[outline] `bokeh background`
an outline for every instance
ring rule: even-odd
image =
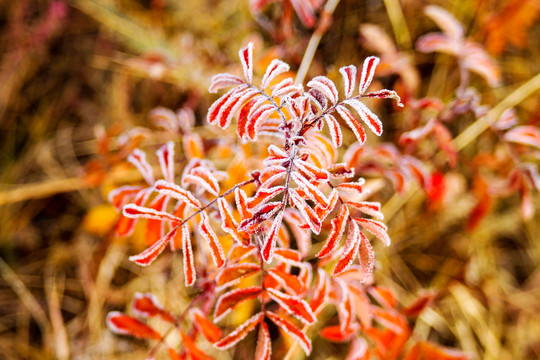
[[[118,215],[106,201],[108,191],[138,176],[124,160],[128,150],[113,141],[128,130],[139,128],[141,146],[147,148],[169,141],[166,134],[148,131],[148,113],[157,106],[175,109],[185,106],[193,107],[198,124],[203,124],[206,110],[215,98],[206,92],[212,75],[225,71],[238,73],[237,50],[249,41],[254,41],[260,63],[277,56],[297,70],[313,30],[309,29],[280,1],[255,15],[245,0],[1,0],[0,7],[0,352],[5,359],[53,359],[144,358],[149,348],[143,343],[115,336],[106,328],[105,317],[109,310],[123,310],[136,291],[152,291],[167,305],[181,309],[188,301],[172,257],[144,270],[128,262],[127,257],[145,247],[141,234],[125,240],[114,237],[114,228]],[[424,192],[416,189],[397,195],[389,182],[380,192],[393,244],[388,248],[377,247],[376,282],[392,288],[404,305],[426,290],[438,293],[437,301],[420,316],[414,325],[414,339],[427,339],[468,352],[475,359],[538,359],[540,355],[540,218],[538,212],[526,220],[521,219],[519,194],[510,194],[491,206],[490,212],[475,227],[467,226],[477,200],[471,185],[471,175],[459,165],[450,171],[451,196],[437,209],[430,208]],[[441,4],[465,25],[467,36],[483,45],[501,67],[503,85],[492,90],[479,78],[472,79],[485,105],[494,106],[540,72],[540,2],[536,0],[469,0],[465,1],[389,0],[341,0],[334,12],[332,24],[322,38],[307,77],[328,73],[337,79],[339,67],[350,64],[360,65],[365,57],[377,51],[361,25],[376,24],[408,61],[400,77],[415,83],[415,97],[437,97],[443,102],[451,101],[458,82],[455,59],[446,55],[421,54],[414,49],[417,38],[438,28],[422,11],[427,4]],[[538,86],[515,107],[521,123],[540,126],[540,104]],[[384,141],[396,142],[403,129],[401,117],[389,108],[380,108],[385,129]],[[464,165],[477,153],[494,151],[495,138],[479,136],[462,150]],[[313,337],[319,353],[312,358],[343,359],[347,347]],[[285,7],[291,12],[288,30],[278,26]],[[472,117],[455,127],[455,135],[475,121]],[[393,89],[398,74],[380,80]],[[540,204],[535,192],[532,203]]]

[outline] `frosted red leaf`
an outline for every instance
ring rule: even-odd
[[[329,255],[336,249],[343,234],[345,230],[349,216],[349,212],[347,206],[342,206],[339,212],[337,217],[331,220],[331,224],[332,228],[323,247],[317,255],[318,258],[323,258]]]
[[[264,313],[260,312],[250,318],[228,335],[220,340],[214,344],[214,348],[215,347],[221,350],[227,349],[233,346],[246,337],[248,333],[254,329],[260,322],[264,320]]]
[[[207,242],[215,265],[219,268],[223,267],[225,263],[225,258],[222,246],[217,236],[214,231],[210,226],[209,219],[205,212],[201,212],[201,220],[199,224],[199,230],[201,235]]]
[[[267,68],[262,80],[261,85],[261,89],[266,89],[270,84],[273,79],[277,76],[285,72],[289,71],[289,65],[282,61],[277,59],[273,59]]]
[[[344,163],[338,163],[329,167],[327,170],[332,178],[345,179],[349,179],[354,177],[355,173],[355,172],[354,168],[350,168]]]
[[[366,58],[363,64],[362,69],[359,85],[359,91],[360,95],[363,95],[371,83],[373,79],[376,67],[380,61],[378,57],[371,56]]]
[[[219,195],[220,187],[218,181],[212,173],[207,169],[201,166],[193,169],[188,173],[183,175],[182,180],[182,184],[185,186],[192,184],[196,185],[201,187],[213,195],[217,196]]]
[[[312,324],[317,320],[315,315],[306,301],[296,296],[286,294],[271,288],[266,291],[273,300],[277,302],[282,308],[290,314],[296,317],[306,324]]]
[[[230,90],[213,103],[208,110],[207,116],[207,120],[210,124],[215,125],[220,125],[220,113],[223,115],[223,110],[230,101],[236,101],[241,96],[243,92],[249,89],[249,85],[243,84]]]
[[[134,296],[131,306],[134,314],[140,317],[151,317],[158,316],[167,322],[174,323],[174,318],[169,312],[164,310],[162,306],[154,295],[150,293],[141,293],[137,292]]]
[[[164,145],[156,152],[161,169],[163,175],[166,181],[170,182],[174,182],[174,144],[171,140]]]
[[[266,103],[256,108],[254,107],[250,110],[245,127],[247,132],[243,138],[245,140],[256,140],[258,136],[258,132],[260,128],[263,124],[277,109],[271,103]]]
[[[363,95],[363,97],[374,98],[384,98],[391,99],[395,100],[398,107],[404,107],[404,105],[401,101],[401,99],[397,92],[393,90],[384,89],[368,93]]]
[[[351,327],[354,316],[355,318],[354,309],[352,305],[351,294],[345,282],[338,278],[336,280],[339,285],[340,295],[340,300],[337,307],[338,311],[338,315],[340,324],[340,329],[342,333]]]
[[[165,235],[165,221],[149,219],[147,220],[145,236],[145,241],[148,246],[153,244]],[[168,197],[162,195],[158,195],[149,207],[153,209],[162,212],[164,212],[168,203]]]
[[[176,234],[178,227],[174,227],[167,235],[156,242],[151,246],[142,252],[137,255],[131,256],[130,255],[129,260],[134,262],[142,266],[146,266],[150,265],[165,248]]]
[[[333,271],[333,275],[338,275],[342,273],[348,269],[351,265],[358,252],[362,237],[357,225],[353,222],[349,222],[349,226],[347,238],[345,246],[339,260],[335,266]]]
[[[325,95],[333,104],[336,104],[339,98],[339,94],[335,85],[331,80],[324,76],[317,76],[310,80],[307,84],[308,87],[313,88],[319,91]]]
[[[255,360],[271,360],[271,339],[267,324],[263,320],[259,326],[259,330],[256,348],[255,353]]]
[[[251,212],[248,210],[247,205],[247,195],[242,189],[236,188],[234,194],[235,192],[235,198],[236,206],[241,215],[241,219],[244,220],[251,218],[252,216]]]
[[[223,230],[231,235],[236,242],[244,246],[249,244],[249,237],[245,233],[238,231],[238,225],[236,221],[232,215],[231,211],[227,202],[224,198],[219,198],[218,203],[221,219],[221,225]]]
[[[192,309],[191,313],[194,323],[196,327],[210,343],[214,343],[218,341],[222,336],[222,332],[220,328],[213,323],[204,315],[200,309]]]
[[[414,317],[419,316],[421,312],[432,304],[435,300],[438,294],[433,291],[427,291],[422,293],[410,304],[402,309],[401,310],[402,314],[408,317]]]
[[[271,95],[274,99],[276,97],[281,97],[290,93],[296,92],[300,89],[298,87],[294,85],[294,80],[291,78],[286,78],[276,85],[274,87]]]
[[[308,175],[312,178],[318,181],[324,181],[329,179],[329,173],[325,170],[318,167],[308,162],[299,159],[295,159],[294,164],[299,170]]]
[[[280,329],[284,330],[287,334],[291,336],[297,340],[304,351],[305,351],[306,355],[310,355],[312,349],[311,342],[304,332],[303,332],[290,322],[283,317],[267,310],[266,316],[277,325]]]
[[[348,201],[344,204],[350,205],[361,211],[363,213],[374,217],[381,220],[385,217],[384,216],[382,212],[381,213],[380,203],[376,202],[358,201]]]
[[[362,144],[365,142],[366,138],[365,130],[349,109],[342,105],[337,105],[336,110],[345,121],[351,129],[355,135],[359,143]]]
[[[139,149],[135,149],[128,157],[127,160],[137,167],[137,168],[143,176],[146,181],[149,185],[153,185],[155,180],[154,179],[152,168],[146,159],[146,154]]]
[[[390,246],[390,239],[387,233],[387,227],[381,222],[373,220],[360,218],[354,218],[354,220],[360,224],[363,228],[367,230],[381,240],[385,246]]]
[[[320,205],[324,207],[328,206],[328,200],[326,197],[319,189],[303,176],[299,173],[295,171],[291,172],[291,177],[300,188],[304,190],[311,200]]]
[[[133,231],[135,226],[136,218],[122,216],[119,221],[117,225],[116,231],[116,235],[120,237],[130,235]],[[146,189],[137,193],[133,201],[133,205],[139,206],[143,204],[148,198],[151,192],[150,190]]]
[[[281,211],[274,220],[272,225],[265,236],[264,239],[261,250],[261,254],[263,259],[266,263],[270,263],[272,260],[276,245],[276,241],[279,230],[281,226],[283,215],[283,211]]]
[[[261,172],[259,179],[261,188],[267,187],[266,188],[270,187],[278,180],[282,178],[286,175],[287,169],[282,166],[271,166],[269,167],[265,167]]]
[[[154,190],[162,194],[170,196],[180,201],[184,201],[190,206],[195,208],[199,208],[202,206],[199,200],[194,197],[190,192],[173,183],[167,182],[163,180],[158,180],[154,186]]]
[[[219,290],[236,284],[240,282],[240,280],[257,273],[261,270],[259,264],[249,263],[243,263],[231,264],[223,268],[219,272],[216,277],[216,282]]]
[[[253,44],[251,41],[247,46],[239,51],[239,55],[242,66],[243,67],[244,77],[247,82],[251,84],[253,76]]]
[[[350,99],[344,101],[343,103],[349,105],[354,108],[356,112],[360,115],[360,117],[365,124],[378,136],[382,135],[383,130],[382,123],[379,119],[377,115],[376,115],[365,105],[359,100],[354,98]]]
[[[219,90],[226,87],[235,86],[242,84],[243,80],[239,77],[231,74],[225,73],[221,73],[213,76],[211,80],[211,84],[208,90],[211,93],[215,93]]]
[[[196,279],[196,273],[194,265],[193,252],[190,237],[190,232],[187,224],[181,227],[182,240],[183,262],[183,266],[185,285],[190,286],[194,284]]]
[[[255,286],[257,287],[252,287],[242,288],[230,291],[221,295],[218,299],[215,307],[214,316],[214,322],[217,323],[233,310],[235,308],[243,302],[257,297],[261,294],[263,288]]]
[[[158,211],[154,209],[133,204],[129,204],[124,206],[123,211],[123,215],[126,217],[136,219],[142,218],[151,219],[162,221],[169,221],[175,223],[181,223],[183,220],[164,211]]]
[[[143,187],[137,186],[123,186],[109,192],[108,196],[108,200],[117,210],[121,210],[123,206],[127,202],[140,191],[144,188]]]
[[[263,222],[271,218],[275,213],[279,211],[283,206],[282,202],[270,202],[262,205],[255,210],[257,210],[251,217],[244,220],[239,224],[238,231],[249,231],[260,225]]]
[[[248,210],[252,211],[259,208],[261,204],[263,204],[280,194],[285,190],[285,186],[274,186],[276,187],[266,188],[260,187],[254,196],[247,200],[247,206]]]
[[[353,65],[348,65],[350,66],[343,67],[338,70],[341,74],[343,78],[343,82],[344,86],[345,96],[347,99],[351,97],[355,89],[356,81],[356,76],[357,70],[355,66]]]
[[[313,298],[310,303],[310,307],[314,314],[317,314],[319,310],[321,310],[326,303],[328,299],[328,295],[329,289],[328,287],[329,279],[327,275],[321,268],[317,269],[318,280],[315,289],[314,293]]]
[[[292,293],[298,295],[302,294],[305,290],[304,284],[300,280],[297,276],[289,274],[289,273],[281,270],[277,268],[274,268],[267,271],[268,275],[272,276],[288,293]]]
[[[333,144],[336,148],[341,146],[343,141],[343,137],[340,124],[337,120],[333,115],[328,114],[324,116],[324,120],[325,120],[329,129],[330,134]]]
[[[117,334],[128,335],[143,339],[148,339],[161,340],[161,335],[153,329],[144,323],[139,320],[116,311],[108,312],[107,319],[107,324],[110,329]]]
[[[360,233],[361,235],[361,242],[359,246],[359,252],[360,266],[363,276],[362,281],[366,281],[372,273],[374,264],[374,253],[371,244],[368,239],[364,235]]]

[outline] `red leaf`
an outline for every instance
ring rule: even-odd
[[[116,235],[120,237],[126,236],[130,235],[133,231],[135,225],[136,219],[124,216],[122,216],[117,224]],[[148,198],[150,194],[150,190],[141,190],[136,196],[133,204],[139,206],[143,204]]]
[[[267,324],[263,320],[259,327],[259,332],[258,337],[255,354],[255,360],[271,360],[271,340],[270,335]]]
[[[218,198],[218,204],[222,222],[222,228],[225,232],[229,233],[238,244],[245,246],[249,244],[249,237],[245,233],[238,231],[238,225],[233,217],[229,208],[228,204],[224,198]]]
[[[260,183],[262,188],[266,187],[267,188],[272,186],[276,180],[283,178],[287,174],[287,169],[282,166],[272,166],[266,167],[261,171],[259,178]]]
[[[190,359],[195,360],[209,360],[211,359],[206,353],[199,349],[199,347],[195,344],[194,339],[186,334],[181,330],[180,329],[180,333],[182,341],[182,342],[189,355]]]
[[[456,350],[443,347],[437,345],[429,342],[419,342],[414,344],[403,359],[404,360],[420,360],[424,359],[443,360],[466,360],[470,359],[470,356],[462,352]]]
[[[158,220],[151,220],[147,220],[145,237],[145,241],[148,246],[153,244],[165,235],[165,222]],[[163,195],[159,195],[149,207],[161,212],[165,211],[168,201],[167,197]]]
[[[355,177],[354,176],[355,172],[354,168],[350,168],[344,163],[337,163],[328,168],[327,170],[331,176],[331,177],[340,179],[341,178],[347,179]]]
[[[307,85],[308,87],[316,89],[322,93],[335,105],[338,100],[339,96],[335,84],[331,80],[324,76],[317,76],[308,82]]]
[[[342,333],[351,328],[353,318],[355,314],[352,306],[351,295],[344,281],[338,278],[336,278],[339,284],[340,294],[340,300],[338,306],[337,305],[340,325],[340,329]]]
[[[190,206],[194,208],[201,208],[201,203],[188,191],[173,183],[170,183],[163,180],[159,180],[155,183],[154,190],[162,194],[170,196],[180,201],[184,201]]]
[[[366,58],[363,65],[360,79],[359,88],[360,95],[363,95],[371,83],[374,76],[375,70],[379,62],[379,58],[373,56]]]
[[[264,221],[269,219],[284,206],[281,201],[278,202],[272,202],[261,205],[257,210],[257,212],[250,217],[242,221],[239,225],[238,231],[247,231],[254,228]]]
[[[249,43],[248,43],[247,47],[243,48],[239,51],[239,56],[242,64],[244,75],[245,78],[247,82],[251,84],[253,75],[253,43],[251,42]]]
[[[367,230],[381,240],[385,246],[390,246],[390,238],[388,237],[386,225],[378,221],[368,219],[358,218],[353,219],[358,222],[363,228]]]
[[[207,115],[207,120],[210,124],[214,125],[218,125],[221,123],[220,119],[227,119],[227,116],[223,117],[224,109],[230,105],[231,99],[233,102],[233,106],[238,103],[238,99],[247,90],[249,90],[249,85],[243,84],[230,90],[213,103],[209,109]],[[231,108],[229,107],[228,113],[230,114]]]
[[[264,203],[273,198],[281,193],[285,190],[285,186],[276,186],[271,188],[259,188],[255,195],[247,200],[247,206],[248,210],[252,211],[260,205]]]
[[[242,288],[230,291],[226,293],[221,295],[217,301],[214,314],[214,322],[219,322],[223,318],[230,312],[244,301],[258,297],[262,291],[262,287],[249,287],[247,288]]]
[[[318,167],[308,162],[299,159],[295,159],[294,164],[298,169],[311,178],[317,181],[325,181],[329,179],[329,173],[325,170]]]
[[[171,140],[164,145],[156,152],[160,165],[162,173],[166,181],[170,182],[174,182],[174,144]]]
[[[320,333],[322,337],[330,341],[335,342],[346,342],[350,340],[355,334],[359,329],[359,325],[354,323],[352,327],[346,328],[343,332],[340,325],[329,326],[321,329]]]
[[[380,210],[380,203],[376,202],[371,202],[363,201],[359,202],[355,201],[346,201],[345,204],[353,206],[359,210],[363,213],[374,217],[378,219],[382,219],[385,217],[384,216]]]
[[[360,265],[363,275],[363,282],[371,275],[373,271],[374,261],[374,253],[371,245],[369,241],[365,236],[361,235],[362,239],[359,248],[359,253]]]
[[[340,124],[337,120],[333,115],[328,114],[324,116],[324,120],[325,120],[329,129],[331,139],[332,139],[333,144],[336,148],[341,146],[343,141],[343,137]]]
[[[226,87],[235,86],[243,84],[243,80],[239,77],[231,74],[225,73],[221,73],[213,76],[211,80],[211,84],[208,90],[211,93],[215,93],[219,90]]]
[[[133,196],[143,189],[143,187],[137,186],[123,186],[113,190],[108,194],[108,200],[117,210],[121,210],[122,206]]]
[[[214,344],[215,347],[221,350],[227,349],[233,346],[246,337],[248,333],[256,327],[264,318],[264,313],[260,312],[249,319],[236,329],[227,336],[223,338]]]
[[[222,330],[209,320],[207,318],[199,309],[192,309],[191,312],[193,319],[193,321],[198,330],[199,330],[210,343],[215,343],[222,337]]]
[[[354,98],[350,99],[344,101],[343,103],[349,105],[355,109],[364,123],[378,136],[382,135],[383,129],[382,123],[379,119],[378,116],[373,113],[370,109],[359,100]]]
[[[336,248],[345,230],[349,214],[348,208],[346,206],[342,206],[337,217],[331,221],[332,229],[323,247],[317,255],[317,257],[322,258],[327,256],[333,252]]]
[[[249,116],[253,110],[258,108],[261,104],[268,100],[264,97],[260,96],[256,96],[250,100],[244,105],[240,111],[238,118],[237,127],[237,133],[242,141],[247,142],[248,138],[247,129],[247,125],[249,120]]]
[[[305,291],[305,287],[298,277],[290,274],[277,268],[273,268],[268,270],[267,274],[271,276],[288,292],[298,295]]]
[[[276,324],[279,328],[283,330],[297,340],[307,355],[311,354],[311,342],[304,332],[303,332],[286,319],[272,312],[266,311],[266,316]]]
[[[322,305],[326,303],[328,296],[329,289],[328,288],[328,278],[327,274],[321,268],[317,269],[318,275],[318,280],[317,284],[312,301],[310,303],[310,307],[314,314],[320,309],[322,309]]]
[[[108,312],[107,319],[107,324],[110,329],[117,334],[128,335],[143,339],[154,339],[158,341],[162,339],[161,335],[153,329],[139,320],[116,311]]]
[[[168,322],[173,323],[175,318],[168,312],[164,310],[162,306],[154,295],[150,293],[142,293],[136,292],[132,304],[132,310],[135,315],[142,317],[149,317],[160,316],[164,320]]]
[[[246,131],[246,136],[242,138],[244,141],[251,140],[256,140],[258,135],[258,131],[263,124],[277,109],[273,105],[269,103],[265,103],[258,107],[254,106],[250,111],[245,125]]]
[[[123,215],[133,219],[144,218],[162,221],[170,221],[174,223],[181,223],[183,220],[164,211],[158,211],[154,209],[146,207],[139,206],[134,204],[129,204],[123,207]]]
[[[137,167],[137,168],[141,173],[146,181],[149,185],[153,185],[155,180],[154,179],[152,168],[146,160],[146,155],[142,150],[136,149],[128,156],[127,160]]]
[[[310,199],[324,207],[328,206],[328,200],[326,197],[319,189],[303,176],[299,173],[294,171],[290,174],[292,178],[299,187],[306,192]]]
[[[220,191],[219,183],[213,174],[207,169],[202,166],[198,166],[190,170],[189,173],[182,175],[182,186],[188,186],[188,184],[192,184],[200,186],[207,191],[213,195],[218,196]]]
[[[187,224],[181,227],[182,239],[183,263],[183,268],[185,280],[185,285],[189,286],[193,285],[196,279],[196,273],[194,265],[193,254],[192,247],[190,239],[190,233]]]
[[[285,72],[289,71],[289,65],[282,61],[277,59],[273,59],[267,68],[262,80],[261,85],[261,89],[266,89],[270,84],[273,79],[277,76]]]
[[[142,266],[146,266],[150,265],[165,248],[176,234],[178,227],[174,227],[166,236],[156,242],[151,246],[142,252],[137,255],[131,256],[130,255],[129,260],[134,262]]]
[[[380,304],[385,308],[392,309],[396,307],[397,303],[397,299],[395,293],[389,288],[373,286],[368,291],[371,296]]]
[[[248,209],[246,204],[247,200],[247,196],[244,191],[236,187],[235,192],[235,198],[236,206],[238,210],[240,213],[242,220],[245,220],[251,218],[252,216],[251,212]]]
[[[391,99],[395,100],[398,107],[404,107],[404,105],[401,101],[401,99],[399,95],[398,95],[396,91],[385,89],[384,89],[368,93],[363,95],[363,97],[374,98],[384,98]]]
[[[351,97],[353,93],[355,88],[356,78],[357,69],[354,65],[350,65],[345,67],[340,68],[339,72],[342,74],[344,86],[345,94],[345,96],[347,99]]]
[[[252,275],[260,271],[260,265],[251,263],[239,263],[237,264],[231,264],[226,267],[222,268],[216,277],[216,283],[220,289],[237,284],[242,279]]]
[[[205,212],[201,212],[201,220],[199,224],[199,230],[201,235],[207,242],[214,262],[217,267],[220,268],[225,264],[225,258],[223,250],[218,238],[214,231],[211,227],[209,223],[209,219]]]
[[[358,252],[359,247],[363,237],[357,226],[354,222],[350,222],[349,227],[347,239],[345,247],[341,256],[333,271],[333,275],[338,275],[342,273],[348,269],[352,263]]]
[[[266,290],[267,292],[273,300],[277,302],[280,306],[290,314],[294,315],[302,321],[307,324],[313,324],[316,320],[315,315],[305,300],[303,300],[295,296],[289,295],[270,288]]]
[[[362,144],[365,142],[366,138],[365,132],[363,127],[348,109],[342,105],[338,105],[336,108],[337,111],[351,129],[355,135],[359,143]]]
[[[266,263],[271,263],[275,249],[277,236],[279,232],[281,225],[283,217],[283,210],[276,217],[272,225],[264,239],[263,246],[261,250],[261,254],[263,259]]]
[[[402,314],[408,317],[414,317],[418,316],[421,312],[433,302],[437,296],[437,292],[426,292],[422,294],[409,305],[401,310]]]

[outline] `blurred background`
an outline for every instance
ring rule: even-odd
[[[107,202],[108,191],[138,177],[124,159],[134,146],[149,147],[167,142],[169,135],[149,130],[149,111],[159,106],[174,109],[192,107],[198,125],[202,125],[209,106],[215,98],[206,92],[212,75],[224,71],[240,73],[236,52],[249,41],[254,41],[260,69],[277,56],[297,70],[317,23],[309,24],[309,19],[299,18],[288,1],[273,1],[257,12],[253,1],[237,0],[1,0],[0,11],[0,352],[5,359],[144,358],[148,352],[144,343],[116,337],[106,328],[105,319],[108,310],[123,310],[136,291],[153,291],[163,302],[181,307],[189,297],[183,300],[172,257],[144,270],[128,262],[127,257],[145,247],[141,233],[128,240],[113,236],[118,214]],[[495,136],[478,136],[464,146],[456,168],[443,165],[447,187],[451,190],[437,206],[429,205],[424,192],[413,188],[399,195],[389,182],[378,195],[383,204],[393,246],[377,249],[376,283],[393,288],[401,302],[406,305],[423,291],[435,291],[439,298],[416,320],[413,337],[459,348],[479,359],[540,359],[540,217],[537,213],[522,219],[522,199],[517,192],[482,202],[482,188],[474,179],[476,154],[497,152]],[[426,4],[440,4],[464,25],[467,37],[483,45],[497,63],[502,75],[501,86],[491,88],[478,76],[470,81],[479,92],[480,104],[493,107],[540,72],[540,2],[536,0],[469,0],[465,1],[389,0],[340,0],[329,29],[323,36],[306,78],[326,73],[337,80],[339,67],[350,64],[360,65],[365,57],[374,54],[382,56],[388,76],[379,79],[384,86],[412,98],[433,97],[444,103],[452,102],[459,80],[453,56],[419,53],[414,45],[420,36],[440,28],[422,12]],[[540,125],[540,104],[537,80],[514,108],[521,124]],[[383,140],[397,144],[399,137],[406,129],[404,115],[384,106],[377,110],[386,126]],[[313,338],[322,351],[320,358],[344,358],[343,346]],[[454,137],[477,119],[470,116],[451,128]],[[131,142],[116,141],[129,130]],[[533,192],[530,203],[540,205],[538,193]],[[538,150],[533,159],[538,164]]]

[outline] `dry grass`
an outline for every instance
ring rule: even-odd
[[[206,91],[211,75],[235,66],[236,51],[248,36],[261,43],[269,40],[250,15],[246,1],[166,1],[163,10],[149,11],[152,1],[67,0],[66,14],[47,14],[52,1],[0,1],[0,257],[0,352],[5,359],[145,358],[148,351],[144,343],[115,336],[104,326],[107,311],[124,308],[135,291],[151,291],[171,309],[185,309],[192,294],[183,287],[177,257],[163,257],[153,267],[141,269],[126,259],[142,246],[138,240],[117,240],[111,226],[87,226],[83,220],[90,210],[103,203],[108,190],[126,176],[125,170],[113,164],[103,181],[90,183],[85,175],[85,162],[96,158],[95,125],[118,126],[124,129],[145,124],[147,114],[155,105],[177,108],[187,101],[198,103],[198,119],[204,119],[204,112],[211,100]],[[414,328],[414,339],[428,339],[468,351],[474,359],[535,359],[540,357],[540,212],[526,223],[520,217],[518,196],[507,198],[472,232],[465,231],[464,224],[475,199],[463,188],[468,180],[456,169],[456,194],[441,212],[426,212],[424,194],[414,189],[403,195],[393,195],[390,186],[381,192],[393,245],[377,249],[377,281],[394,289],[405,305],[425,288],[439,292],[438,302],[421,315]],[[336,72],[340,65],[359,64],[367,53],[358,44],[358,23],[377,22],[397,34],[396,39],[405,52],[430,25],[424,21],[413,23],[420,6],[412,1],[387,0],[383,2],[340,1],[331,30],[323,37],[310,72],[315,73],[324,68]],[[539,71],[540,48],[532,46],[524,50],[512,49],[499,58],[508,86],[483,95],[495,106]],[[416,54],[423,75],[423,95],[449,97],[443,76],[452,65],[444,56],[431,68]],[[538,84],[513,102],[522,117],[535,117],[538,126]],[[273,49],[297,67],[309,38],[306,32],[294,43]],[[486,143],[478,141],[481,130],[458,144],[467,155],[482,150]],[[164,67],[148,68],[148,53],[165,57]],[[470,5],[452,0],[450,9],[459,14],[466,14]],[[539,37],[540,27],[537,23],[530,31],[531,44]],[[399,116],[387,120],[395,130],[399,127]],[[316,347],[332,346],[315,337]],[[474,17],[469,15],[470,28],[475,28]],[[150,136],[148,142],[161,141]],[[538,193],[533,201],[540,205]],[[392,131],[386,140],[394,140]]]

